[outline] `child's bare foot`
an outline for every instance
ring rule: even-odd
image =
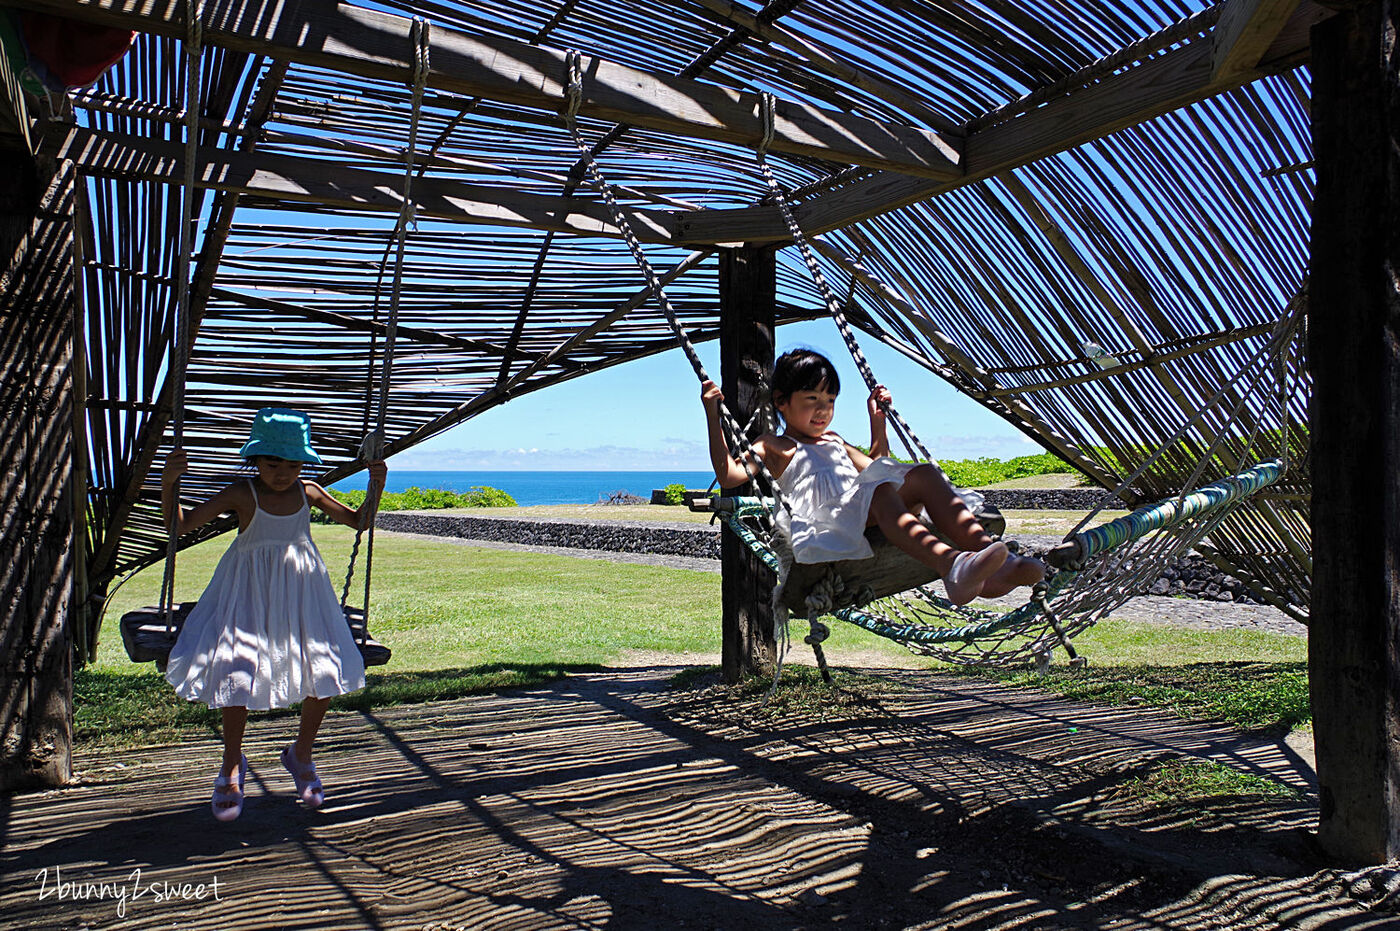
[[[1006,594],[1021,586],[1030,586],[1042,581],[1045,577],[1047,569],[1044,563],[1035,558],[1012,554],[1006,561],[986,582],[981,593],[983,597],[998,597]]]
[[[956,605],[966,604],[981,594],[985,583],[1007,560],[1009,552],[1004,542],[996,541],[980,551],[965,551],[958,554],[944,580],[949,600]]]

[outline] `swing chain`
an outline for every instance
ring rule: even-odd
[[[756,161],[770,191],[772,201],[778,206],[793,241],[797,245],[809,272],[850,354],[868,389],[872,392],[878,387],[878,383],[822,270],[766,158],[766,153],[774,134],[776,99],[770,92],[760,92],[763,133],[763,140],[756,151]],[[916,449],[923,461],[933,462],[933,457],[892,405],[881,403],[891,424],[912,455]]]
[[[396,346],[397,321],[401,299],[406,241],[410,223],[417,229],[416,206],[412,198],[412,188],[416,164],[416,149],[423,99],[430,70],[430,21],[415,15],[411,25],[411,37],[414,47],[410,128],[405,154],[405,170],[400,213],[394,230],[395,248],[395,263],[389,310],[385,326],[385,350],[381,369],[375,425],[361,441],[357,458],[366,462],[382,459],[386,442],[387,403],[392,381],[392,370]],[[362,537],[368,531],[364,577],[364,625],[360,632],[361,640],[368,635],[374,540],[374,522],[382,486],[378,481],[370,481],[366,491],[366,502],[371,504],[371,511],[358,522],[341,597],[342,609],[347,603]]]
[[[660,280],[642,248],[631,225],[618,204],[611,186],[602,175],[593,153],[579,131],[576,118],[583,96],[583,76],[580,51],[568,49],[565,56],[566,77],[564,106],[561,116],[580,154],[589,182],[599,191],[635,262],[644,276],[648,290],[662,311],[677,338],[678,343],[701,381],[712,381],[678,318]],[[750,482],[761,478],[773,492],[775,499],[775,513],[782,505],[776,481],[760,458],[743,455],[750,447],[743,429],[737,422],[725,403],[721,401],[719,407],[721,426],[729,449],[741,451],[737,458]],[[757,475],[751,464],[757,467]]]

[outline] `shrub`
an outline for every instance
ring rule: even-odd
[[[968,460],[941,460],[940,464],[952,482],[961,487],[984,487],[1017,478],[1050,473],[1074,472],[1073,468],[1052,453],[1043,453],[1019,457],[1004,461],[986,457]]]
[[[380,499],[379,511],[416,510],[428,510],[473,507],[516,507],[518,502],[505,491],[489,486],[472,486],[465,494],[439,489],[428,489],[412,486],[399,493],[384,493]],[[364,501],[366,494],[364,490],[341,491],[328,490],[330,495],[350,507],[358,509]],[[329,518],[319,511],[313,511],[313,520],[322,523],[333,523]]]
[[[664,487],[665,503],[669,505],[679,505],[684,504],[687,490],[684,483],[670,483]]]
[[[489,486],[471,486],[470,491],[460,497],[466,500],[463,506],[472,507],[517,507],[517,501],[505,491]]]

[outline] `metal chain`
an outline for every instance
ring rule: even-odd
[[[794,242],[798,247],[810,274],[850,354],[868,389],[873,392],[878,383],[857,341],[834,293],[824,276],[807,239],[796,220],[784,194],[766,158],[766,153],[775,133],[775,100],[772,94],[763,91],[760,95],[763,126],[762,141],[756,152],[758,165],[772,196],[782,215]],[[924,461],[932,461],[931,455],[892,405],[882,403],[891,423],[912,454],[915,448]]]
[[[658,276],[644,253],[632,227],[617,202],[611,187],[603,177],[590,149],[580,134],[576,120],[583,96],[581,53],[571,49],[566,52],[567,81],[565,88],[565,106],[561,115],[580,153],[589,181],[601,194],[636,263],[644,276],[649,291],[659,306],[677,337],[678,342],[700,381],[712,381],[679,319]],[[727,444],[751,481],[761,475],[775,496],[775,510],[782,505],[777,484],[760,457],[744,455],[752,449],[745,433],[722,400],[719,405],[721,425]],[[750,468],[751,463],[757,467],[758,476]]]

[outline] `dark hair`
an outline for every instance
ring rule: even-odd
[[[774,405],[785,403],[794,393],[814,390],[825,385],[825,390],[834,395],[840,394],[840,381],[836,368],[828,358],[814,350],[796,349],[785,353],[776,360],[771,383],[771,392]]]

